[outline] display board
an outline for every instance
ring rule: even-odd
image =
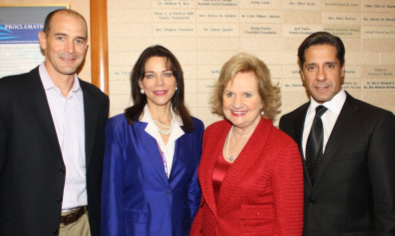
[[[157,44],[167,47],[177,56],[184,70],[187,104],[193,115],[203,120],[206,126],[222,118],[211,114],[209,101],[213,87],[219,75],[221,65],[237,52],[247,52],[255,54],[267,64],[271,72],[273,82],[281,88],[282,102],[282,115],[308,101],[299,73],[297,62],[297,49],[302,41],[310,34],[317,31],[328,31],[342,38],[346,48],[346,73],[344,87],[349,93],[359,99],[395,112],[395,1],[389,0],[108,0],[109,55],[111,116],[122,113],[124,109],[132,104],[130,97],[130,72],[137,58],[146,47]],[[280,114],[275,122],[277,124]]]
[[[38,4],[36,5],[0,5],[0,78],[9,75],[24,73],[29,71],[44,61],[44,57],[41,52],[38,39],[38,32],[43,30],[45,18],[49,13],[57,9],[62,9],[69,8],[68,4],[46,5]]]

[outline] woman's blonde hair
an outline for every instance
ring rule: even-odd
[[[276,86],[272,86],[270,72],[265,63],[255,56],[247,53],[239,53],[231,58],[223,65],[217,82],[215,86],[213,95],[211,99],[212,111],[213,113],[224,117],[223,106],[223,93],[228,83],[232,81],[238,72],[254,72],[257,78],[258,91],[263,105],[264,117],[265,119],[274,120],[275,116],[280,112],[279,109],[281,105],[280,96],[280,89]]]

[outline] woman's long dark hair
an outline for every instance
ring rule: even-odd
[[[154,45],[156,46],[149,47],[143,51],[134,66],[132,72],[130,79],[131,81],[131,93],[134,105],[126,109],[125,110],[125,115],[128,121],[128,123],[132,125],[134,121],[137,121],[142,114],[145,106],[147,103],[147,99],[146,95],[140,93],[139,81],[144,79],[145,73],[145,65],[149,58],[154,57],[162,57],[166,58],[167,66],[172,72],[176,80],[177,85],[177,89],[171,99],[171,103],[175,113],[181,117],[185,131],[189,132],[193,131],[193,124],[192,119],[189,112],[184,103],[184,85],[183,72],[180,64],[176,57],[166,48],[159,45]]]

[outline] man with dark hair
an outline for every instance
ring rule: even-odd
[[[73,236],[100,235],[100,206],[102,167],[104,147],[104,129],[108,114],[109,101],[107,96],[94,86],[79,79],[76,72],[84,60],[88,44],[86,21],[80,14],[72,10],[62,9],[48,14],[43,31],[39,32],[39,41],[46,60],[36,68],[25,74],[11,76],[0,79],[0,236],[34,236],[57,235]]]
[[[318,32],[311,35],[304,40],[298,50],[300,73],[305,87],[311,97],[310,101],[290,113],[283,116],[280,121],[280,128],[293,138],[298,143],[303,159],[305,181],[304,236],[373,235],[388,236],[395,235],[395,116],[390,112],[358,100],[349,95],[342,87],[345,74],[344,45],[340,38],[325,32]]]

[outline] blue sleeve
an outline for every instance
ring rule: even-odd
[[[196,140],[197,140],[195,149],[198,156],[198,161],[196,165],[194,174],[190,182],[188,196],[188,203],[190,210],[191,216],[190,214],[191,223],[192,225],[192,222],[196,213],[199,208],[201,199],[201,189],[198,180],[198,176],[197,174],[201,156],[202,152],[202,141],[203,137],[204,127],[203,123],[199,120],[194,124],[195,128],[196,136]]]
[[[121,126],[114,122],[114,119],[110,119],[107,123],[106,127],[105,148],[103,168],[102,191],[102,195],[101,212],[102,216],[101,223],[102,235],[110,236],[115,235],[119,236],[124,235],[123,214],[123,178],[123,170],[122,166],[123,160],[123,145],[122,141],[123,131]]]

